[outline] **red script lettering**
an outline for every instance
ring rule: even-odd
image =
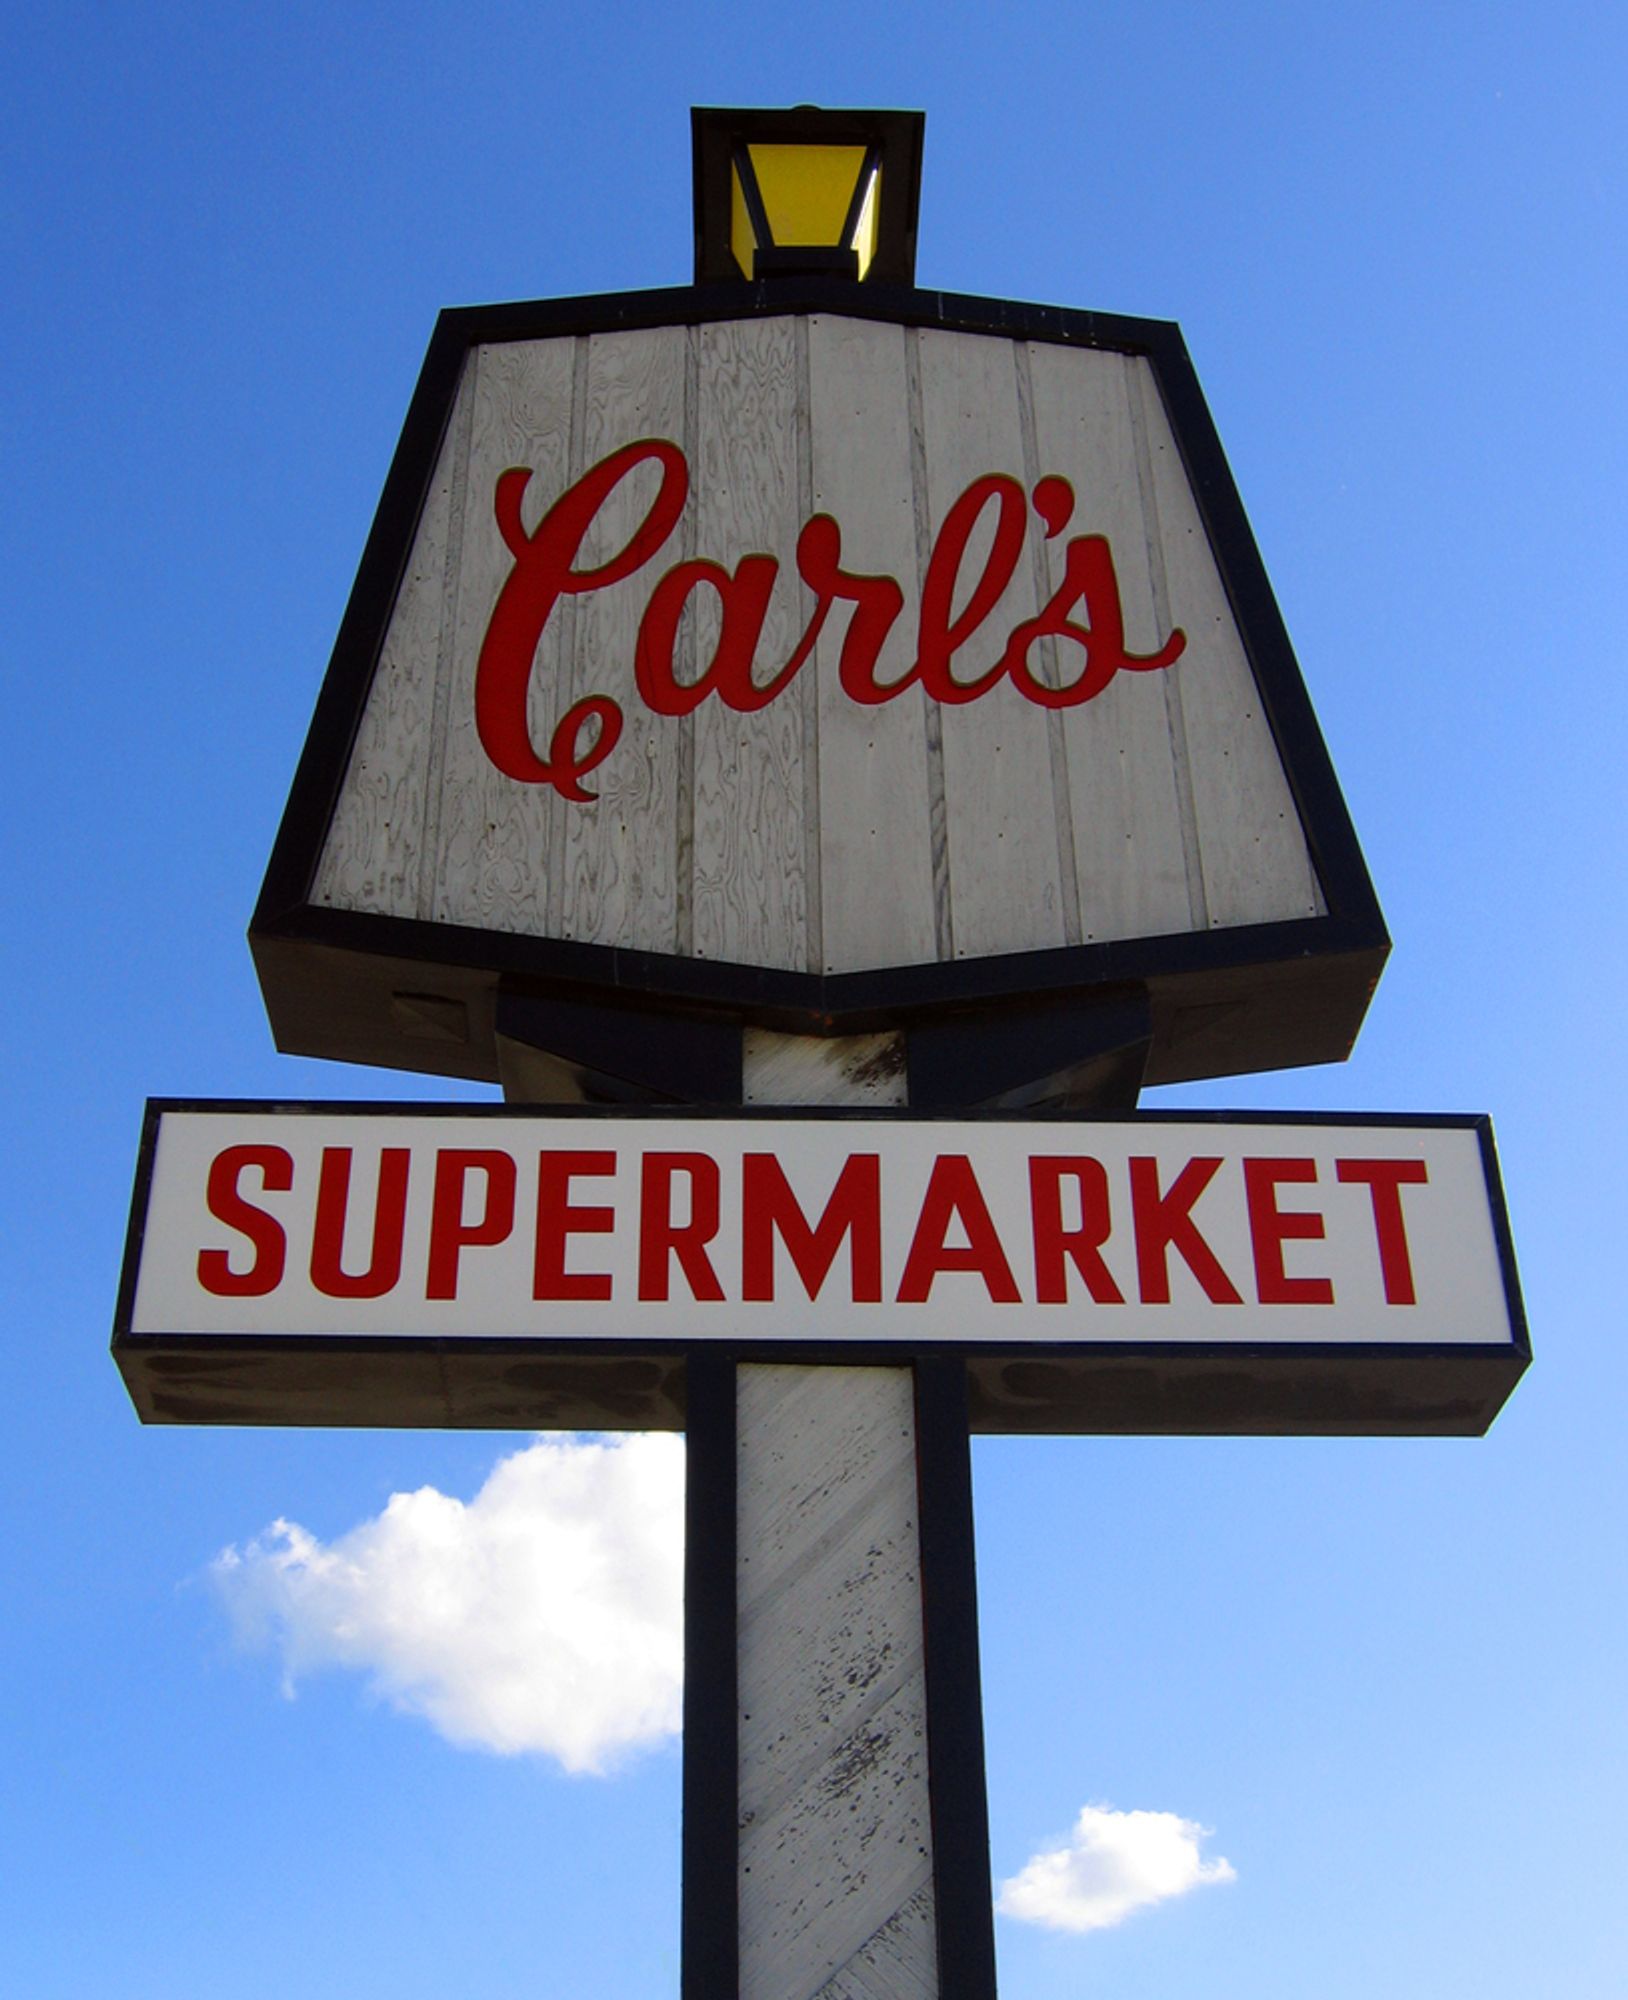
[[[979,701],[1005,679],[1024,698],[1044,708],[1074,708],[1099,696],[1119,672],[1168,668],[1185,652],[1186,636],[1178,627],[1150,654],[1133,653],[1126,645],[1121,595],[1110,544],[1101,534],[1075,535],[1063,545],[1063,581],[1037,615],[1016,625],[992,666],[966,679],[954,673],[954,657],[989,620],[1024,561],[1029,502],[1015,477],[992,473],[975,480],[951,505],[934,537],[923,577],[914,664],[888,681],[878,678],[879,657],[905,607],[898,581],[844,568],[841,529],[831,515],[817,514],[804,524],[796,542],[796,571],[814,600],[805,629],[786,659],[759,678],[756,659],[781,565],[773,554],[746,553],[731,568],[708,555],[689,556],[666,570],[649,592],[639,623],[632,662],[639,699],[655,716],[684,717],[712,696],[737,713],[756,713],[779,698],[803,669],[835,604],[851,605],[837,675],[846,697],[864,706],[886,703],[918,684],[928,699],[949,706]],[[586,694],[567,708],[551,732],[547,756],[538,755],[528,713],[535,658],[559,600],[608,589],[641,571],[669,541],[688,501],[691,473],[680,446],[651,437],[613,451],[572,483],[528,533],[520,510],[533,473],[519,466],[501,473],[492,500],[497,527],[515,562],[498,595],[478,656],[474,697],[476,731],[489,762],[515,782],[550,786],[576,804],[597,798],[582,781],[611,755],[624,729],[621,707],[606,693]],[[618,550],[594,567],[577,567],[589,531],[625,482],[645,465],[660,472],[653,499]],[[679,633],[686,611],[702,589],[714,596],[719,612],[712,659],[691,679],[678,678]],[[1055,474],[1037,480],[1031,498],[1048,541],[1061,535],[1074,513],[1073,488]],[[1031,658],[1041,641],[1078,646],[1084,663],[1073,679],[1055,685],[1036,671]],[[978,575],[965,576],[967,552],[986,513],[994,523]]]

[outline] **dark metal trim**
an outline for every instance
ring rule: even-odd
[[[855,248],[855,237],[872,177],[880,173],[883,157],[881,148],[873,143],[867,149],[841,231],[840,242],[846,248]]]
[[[429,921],[363,914],[308,904],[276,913],[265,896],[251,931],[251,941],[312,943],[389,959],[478,970],[566,989],[605,990],[669,1002],[729,1009],[744,1019],[826,1033],[859,1032],[915,1013],[984,1002],[1019,1006],[1034,997],[1362,954],[1383,953],[1389,946],[1383,930],[1339,915],[1055,948],[834,975],[807,974],[720,960],[703,960],[560,939],[541,939]]]
[[[746,142],[737,139],[730,149],[730,168],[740,185],[754,239],[754,251],[774,247],[774,238]],[[725,241],[732,246],[732,227],[725,232]],[[741,274],[750,277],[755,274],[755,262],[753,272]]]
[[[154,1097],[147,1100],[142,1145],[149,1145],[160,1116],[173,1113],[360,1115],[375,1117],[585,1120],[635,1117],[639,1122],[740,1120],[756,1122],[968,1123],[1040,1125],[1197,1125],[1352,1127],[1406,1130],[1471,1130],[1491,1136],[1489,1113],[1197,1108],[1056,1111],[962,1110],[940,1107],[927,1112],[908,1107],[760,1105],[652,1105],[633,1112],[617,1106],[578,1105],[540,1106],[493,1101],[191,1098]],[[1489,1180],[1497,1186],[1496,1155],[1488,1149]]]
[[[199,1102],[149,1099],[144,1108],[120,1279],[115,1303],[114,1346],[117,1350],[122,1339],[128,1339],[149,1206],[159,1124],[165,1111],[200,1108]]]
[[[686,1364],[685,1635],[682,1789],[683,1841],[681,1947],[683,2000],[718,2000],[738,1992],[739,1942],[738,1870],[737,1405],[735,1357],[727,1348],[691,1356]]]
[[[979,1658],[973,1499],[965,1362],[925,1357],[914,1368],[927,1740],[940,2000],[995,2000],[996,1975],[982,1699]]]
[[[733,1024],[629,1006],[615,1008],[514,991],[500,985],[495,999],[494,1032],[502,1075],[504,1045],[544,1052],[575,1072],[585,1101],[633,1105],[665,1099],[673,1104],[737,1105],[742,1099],[742,1041]],[[524,1090],[505,1090],[512,1101],[526,1102]]]
[[[114,1330],[115,1354],[278,1355],[344,1355],[356,1360],[431,1352],[445,1357],[591,1359],[642,1358],[688,1364],[726,1351],[740,1362],[896,1366],[917,1358],[1010,1364],[1028,1361],[1244,1363],[1395,1360],[1399,1355],[1442,1364],[1462,1358],[1475,1363],[1530,1362],[1530,1345],[1523,1332],[1502,1343],[1266,1340],[1202,1342],[1055,1340],[958,1340],[945,1338],[756,1340],[724,1337],[714,1340],[641,1334],[576,1337],[530,1335],[486,1336],[198,1333],[133,1334],[123,1320]]]
[[[980,1079],[979,1104],[1016,1113],[1050,1103],[1127,1114],[1135,1110],[1153,1036],[1147,993],[1134,988],[1119,997],[1102,988],[1087,1008],[1066,1000],[1049,1008],[1037,1005],[1020,1016],[987,1017],[962,1015],[910,1028],[906,1033],[908,1102],[913,1109],[949,1112],[967,1108],[969,1077]]]
[[[852,248],[817,246],[771,246],[754,249],[754,278],[781,281],[787,277],[820,273],[852,281],[858,280],[858,256]]]
[[[1290,1343],[1193,1350],[1016,1348],[993,1353],[924,1342],[908,1347],[795,1344],[734,1347],[738,1359],[774,1363],[901,1366],[935,1356],[965,1367],[973,1396],[973,1428],[980,1435],[1473,1436],[1485,1434],[1529,1363],[1514,1346],[1328,1350]],[[626,1342],[577,1343],[374,1338],[370,1341],[187,1335],[115,1338],[112,1353],[142,1422],[253,1427],[682,1430],[685,1354]],[[696,1342],[691,1359],[724,1349]]]
[[[1510,1319],[1513,1348],[1523,1357],[1523,1368],[1531,1359],[1530,1335],[1491,1115],[1482,1115],[1464,1120],[1478,1131],[1493,1231]]]

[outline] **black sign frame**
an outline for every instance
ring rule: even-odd
[[[1152,1015],[1147,1084],[1344,1059],[1349,1053],[1390,948],[1386,925],[1282,619],[1178,326],[1168,322],[866,283],[786,278],[445,310],[438,320],[331,659],[249,931],[277,1046],[289,1051],[495,1082],[498,991],[630,1014],[629,1036],[661,1016],[702,1036],[724,1024],[830,1037],[967,1020],[981,1030],[1038,1010],[1140,1000]],[[1325,913],[1299,919],[826,976],[336,909],[315,901],[316,873],[467,356],[485,343],[815,312],[1141,355],[1158,383],[1255,679],[1326,904]],[[438,1007],[455,1027],[437,1032]]]

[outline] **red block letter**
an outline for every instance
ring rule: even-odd
[[[877,1154],[852,1155],[845,1163],[818,1223],[811,1228],[774,1154],[749,1153],[744,1156],[743,1206],[742,1297],[750,1301],[771,1301],[774,1296],[774,1236],[778,1230],[810,1300],[817,1296],[845,1236],[850,1236],[851,1296],[856,1303],[881,1301],[880,1165]]]
[[[231,1269],[226,1251],[203,1249],[197,1259],[197,1275],[204,1289],[218,1297],[258,1297],[268,1295],[281,1282],[286,1258],[286,1237],[280,1224],[270,1215],[244,1201],[237,1187],[244,1168],[258,1168],[265,1192],[283,1192],[292,1188],[293,1166],[290,1154],[282,1147],[243,1145],[226,1148],[212,1161],[207,1182],[207,1204],[211,1215],[248,1238],[256,1254],[248,1271],[238,1274]]]
[[[692,1296],[699,1301],[721,1301],[725,1295],[705,1249],[719,1229],[720,1177],[716,1160],[700,1153],[654,1153],[645,1155],[642,1163],[639,1262],[639,1297],[642,1302],[668,1300],[670,1257],[677,1256]],[[690,1188],[690,1219],[686,1224],[673,1221],[673,1181],[680,1172],[688,1176]]]
[[[1416,1296],[1400,1192],[1401,1185],[1428,1183],[1426,1163],[1415,1160],[1340,1160],[1336,1162],[1337,1179],[1342,1182],[1364,1184],[1369,1186],[1386,1302],[1393,1305],[1415,1305]]]
[[[982,1277],[992,1302],[1006,1304],[1019,1303],[1020,1294],[968,1156],[940,1156],[935,1160],[897,1296],[899,1302],[925,1303],[936,1275],[942,1271],[975,1271]],[[945,1240],[952,1220],[958,1218],[968,1237],[968,1248],[950,1249]]]
[[[467,1245],[486,1246],[503,1242],[513,1229],[517,1172],[513,1157],[504,1152],[480,1149],[445,1149],[438,1151],[434,1184],[426,1292],[427,1299],[456,1298],[461,1250]],[[485,1201],[478,1220],[464,1220],[466,1179],[474,1171],[486,1175]]]
[[[582,1207],[570,1205],[570,1181],[574,1175],[605,1177],[615,1173],[615,1154],[609,1150],[544,1152],[540,1154],[534,1282],[534,1297],[540,1300],[608,1300],[612,1295],[612,1279],[607,1273],[575,1274],[565,1270],[566,1237],[575,1233],[610,1233],[614,1227],[614,1210],[604,1206]]]
[[[1191,1211],[1221,1165],[1219,1157],[1196,1157],[1183,1168],[1167,1193],[1159,1193],[1157,1161],[1151,1157],[1132,1157],[1129,1164],[1140,1295],[1144,1303],[1170,1303],[1171,1295],[1167,1252],[1173,1249],[1182,1257],[1212,1304],[1242,1304],[1242,1298],[1192,1220]]]
[[[1255,1267],[1257,1296],[1261,1304],[1333,1304],[1334,1290],[1330,1279],[1314,1277],[1289,1278],[1284,1269],[1283,1243],[1291,1239],[1322,1239],[1326,1233],[1323,1215],[1305,1211],[1285,1213],[1277,1208],[1275,1189],[1281,1183],[1315,1183],[1318,1174],[1313,1159],[1274,1159],[1244,1159],[1243,1169]]]
[[[374,1212],[370,1261],[366,1272],[352,1277],[342,1269],[343,1244],[353,1157],[350,1147],[326,1147],[322,1154],[309,1273],[316,1288],[326,1296],[344,1298],[377,1298],[389,1292],[399,1280],[402,1260],[410,1157],[408,1148],[387,1147],[381,1150]]]
[[[1072,1259],[1095,1303],[1123,1304],[1123,1295],[1099,1253],[1111,1230],[1108,1180],[1101,1162],[1089,1156],[1043,1156],[1030,1159],[1029,1168],[1037,1299],[1042,1303],[1066,1303],[1068,1295],[1067,1259]],[[1065,1177],[1073,1179],[1079,1187],[1082,1216],[1081,1227],[1071,1231],[1063,1228],[1061,1187]]]

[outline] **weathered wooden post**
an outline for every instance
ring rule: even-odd
[[[920,116],[698,111],[694,286],[449,312],[438,323],[340,634],[250,933],[276,1041],[287,1050],[502,1083],[506,1106],[151,1105],[113,1346],[146,1421],[688,1429],[685,2000],[988,2000],[994,1981],[972,1550],[968,1431],[1450,1433],[1484,1431],[1528,1357],[1486,1120],[1139,1114],[1142,1084],[1343,1058],[1389,949],[1380,912],[1269,587],[1175,326],[914,289]]]

